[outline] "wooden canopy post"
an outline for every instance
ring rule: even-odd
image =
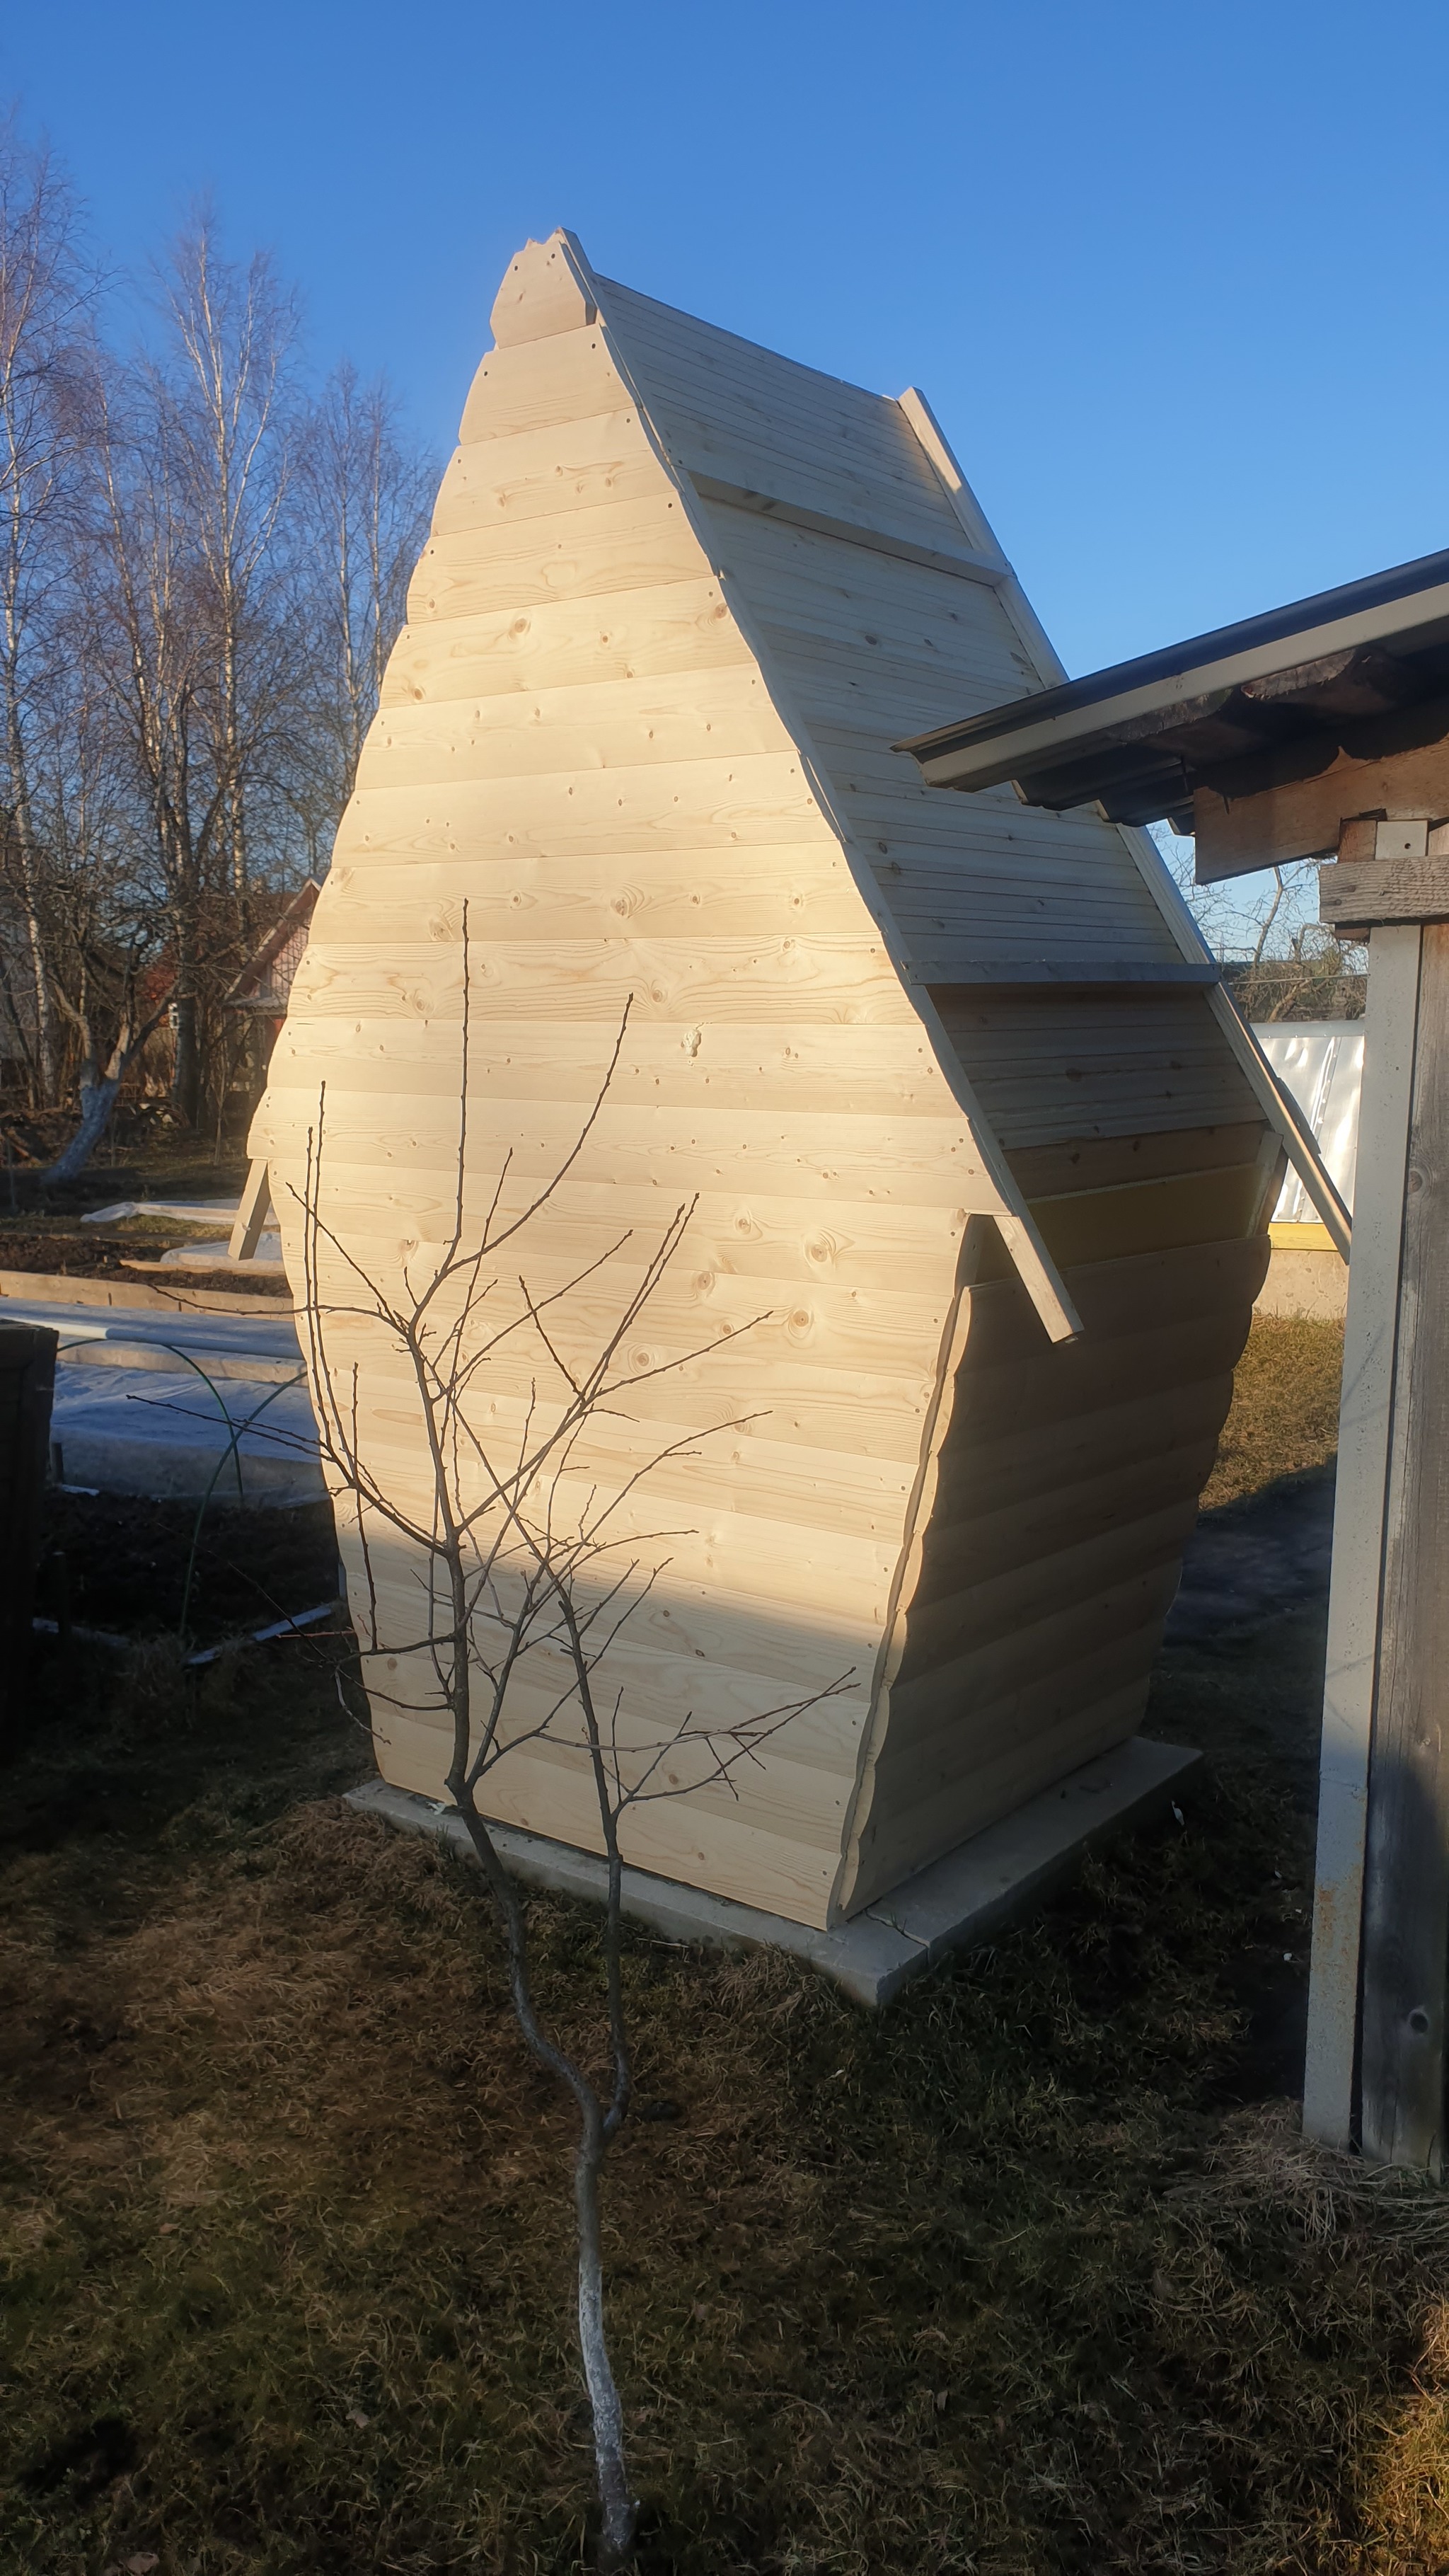
[[[1167,819],[1194,836],[1199,884],[1311,859],[1332,862],[1320,871],[1320,918],[1372,946],[1346,1334],[1330,1605],[1305,2103],[1308,2136],[1385,2162],[1443,2172],[1449,1975],[1449,1221],[1449,551],[945,724],[909,744],[929,784],[983,791],[1010,779],[1023,803],[1066,814],[1089,800],[1123,824]],[[1283,1140],[1336,1242],[1347,1248],[1349,1223],[1306,1132],[1289,1120]]]
[[[1374,823],[1372,860],[1343,859],[1320,873],[1320,917],[1371,939],[1368,1020],[1355,1233],[1347,1322],[1327,1668],[1305,2106],[1307,2134],[1342,2148],[1353,2138],[1356,2059],[1362,2151],[1373,2160],[1443,2173],[1446,2013],[1449,2003],[1449,1430],[1449,1304],[1442,1293],[1449,1242],[1449,860],[1428,817],[1394,817]]]

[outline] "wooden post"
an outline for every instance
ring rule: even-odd
[[[1326,1663],[1304,2110],[1305,2133],[1321,2143],[1347,2150],[1352,2138],[1365,1839],[1387,1492],[1390,1413],[1421,932],[1416,928],[1392,928],[1373,933],[1344,1351]]]
[[[1378,825],[1378,863],[1322,871],[1322,917],[1371,925],[1369,1009],[1344,1373],[1327,1672],[1305,2112],[1307,2134],[1342,2148],[1351,2142],[1357,2057],[1361,2145],[1371,2159],[1441,2173],[1443,2161],[1446,2013],[1449,1997],[1449,1301],[1444,1292],[1449,1233],[1449,864],[1421,868],[1412,923],[1396,858],[1404,851],[1404,824]]]
[[[1380,2161],[1441,2171],[1443,2160],[1446,1986],[1449,1982],[1449,1293],[1449,925],[1423,929],[1400,1266],[1377,1690],[1371,1769],[1365,1889],[1361,2099],[1363,2152]]]
[[[8,1749],[30,1667],[36,1571],[39,1551],[41,1501],[48,1454],[57,1334],[49,1328],[0,1322],[0,1744]]]

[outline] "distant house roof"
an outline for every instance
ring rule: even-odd
[[[1326,765],[1339,751],[1372,760],[1449,734],[1449,551],[1444,551],[935,729],[897,745],[914,755],[928,784],[975,791],[1011,780],[1025,802],[1059,811],[1098,803],[1114,821],[1140,824],[1163,818],[1191,833],[1193,791],[1200,785],[1237,799]]]
[[[313,914],[321,890],[319,884],[309,877],[299,891],[290,899],[225,996],[225,1007],[280,1018],[286,1015],[292,983],[306,948]]]

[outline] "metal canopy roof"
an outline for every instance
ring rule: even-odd
[[[1190,834],[1193,790],[1200,785],[1236,799],[1296,775],[1313,775],[1340,751],[1371,759],[1449,734],[1449,551],[1444,551],[961,720],[896,745],[914,755],[928,784],[975,791],[1010,780],[1026,803],[1060,810],[1095,801],[1115,821],[1140,824],[1163,818]]]

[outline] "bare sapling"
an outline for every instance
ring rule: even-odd
[[[386,1288],[350,1250],[330,1208],[325,1086],[309,1133],[305,1185],[299,1193],[311,1375],[323,1453],[339,1508],[350,1516],[362,1578],[353,1611],[372,1708],[440,1719],[451,1753],[445,1785],[479,1862],[504,1943],[512,2008],[528,2051],[559,2087],[573,2111],[578,2346],[592,2423],[600,2514],[599,2567],[616,2570],[633,2556],[639,2509],[627,2471],[623,2411],[606,2337],[600,2191],[604,2163],[630,2112],[632,2071],[621,1962],[625,1835],[631,1815],[650,1801],[736,1788],[736,1776],[790,1720],[847,1688],[849,1671],[818,1692],[716,1725],[683,1707],[665,1717],[638,1709],[613,1657],[622,1632],[657,1586],[684,1531],[639,1527],[650,1480],[712,1435],[690,1431],[611,1473],[631,1395],[718,1349],[717,1341],[659,1356],[639,1348],[639,1328],[690,1228],[695,1202],[680,1205],[651,1245],[634,1255],[628,1231],[582,1265],[560,1264],[550,1248],[562,1189],[597,1128],[623,1049],[629,1009],[571,1147],[540,1187],[520,1183],[508,1151],[479,1211],[469,1211],[469,955],[465,905],[459,1103],[452,1207],[446,1241],[416,1247]],[[499,1769],[544,1746],[572,1758],[586,1776],[607,1878],[600,1926],[605,2011],[596,2071],[550,2027],[534,1992],[527,1908],[490,1815]],[[385,1374],[394,1410],[401,1379],[428,1465],[413,1489],[386,1475],[365,1433],[365,1399]],[[417,1687],[388,1687],[409,1658]],[[401,1557],[408,1574],[400,1585],[386,1570]],[[600,1287],[617,1300],[600,1320]],[[745,1429],[738,1415],[713,1431]]]

